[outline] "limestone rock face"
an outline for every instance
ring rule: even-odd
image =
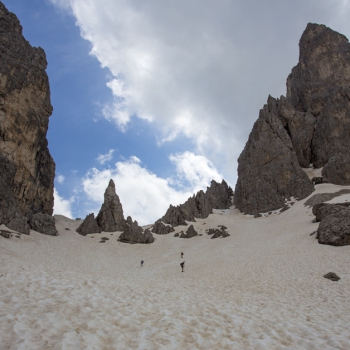
[[[93,213],[89,214],[89,216],[88,214],[82,223],[77,229],[76,231],[80,234],[85,236],[88,234],[97,233],[101,233],[101,229],[98,225]]]
[[[283,206],[285,199],[294,196],[303,199],[313,191],[312,185],[301,169],[313,164],[315,168],[323,167],[323,181],[343,185],[350,185],[350,45],[346,37],[322,25],[309,23],[300,40],[299,46],[300,50],[299,63],[293,69],[287,80],[287,94],[277,99],[269,97],[267,103],[261,111],[238,162],[238,178],[234,200],[236,207],[243,212],[256,215],[260,212],[277,209]]]
[[[187,225],[186,221],[195,221],[195,218],[207,218],[212,213],[212,209],[228,209],[232,204],[231,199],[233,195],[233,191],[223,179],[220,184],[213,180],[210,187],[207,187],[206,193],[201,190],[191,197],[183,204],[176,206],[170,205],[165,215],[155,223],[161,221],[166,224],[172,225],[174,227],[181,225]],[[153,229],[153,232],[159,234],[156,224]]]
[[[165,224],[161,221],[159,219],[154,225],[152,231],[154,233],[161,234],[159,235],[168,234],[171,232],[174,232],[174,228],[171,225]]]
[[[53,207],[53,183],[55,172],[55,164],[49,152],[46,136],[49,120],[52,111],[48,78],[45,71],[47,64],[45,53],[41,48],[34,48],[26,41],[22,34],[22,28],[16,16],[8,11],[0,1],[0,164],[1,168],[0,177],[0,223],[10,225],[12,229],[25,233],[29,233],[29,229],[27,216],[38,213],[52,215]]]
[[[30,225],[32,229],[43,234],[54,236],[58,235],[58,232],[55,226],[55,218],[50,215],[38,213],[33,215],[32,215],[29,221]]]
[[[316,222],[320,222],[317,232],[316,238],[320,244],[324,244],[336,246],[350,245],[350,202],[345,202],[343,203],[338,203],[334,204],[326,203],[322,203],[316,204],[313,208],[313,213],[316,217]]]
[[[194,225],[190,225],[186,232],[186,234],[183,232],[181,232],[180,238],[190,238],[194,237],[198,235],[193,226]]]
[[[123,232],[119,237],[119,241],[126,243],[132,243],[130,244],[138,243],[147,244],[152,243],[154,242],[154,238],[152,234],[148,228],[144,232],[142,228],[143,227],[140,227],[136,221],[133,222],[131,217],[129,215],[128,217],[125,224],[125,228]]]
[[[122,206],[119,199],[118,195],[116,194],[114,181],[111,179],[107,188],[104,194],[104,202],[102,205],[98,215],[97,214],[96,220],[101,230],[106,232],[123,231],[125,227],[125,221]]]

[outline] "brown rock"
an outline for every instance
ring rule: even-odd
[[[190,225],[186,232],[186,234],[185,234],[182,232],[180,236],[180,238],[190,238],[194,237],[198,235],[193,226],[194,225]]]
[[[333,281],[337,281],[340,280],[340,277],[335,274],[336,273],[330,272],[323,276],[324,278],[329,279]]]
[[[97,223],[101,230],[106,232],[123,231],[125,227],[125,220],[123,214],[123,210],[118,196],[115,190],[115,185],[112,179],[111,179],[107,188],[104,194],[104,202],[101,207],[100,211],[96,218]]]
[[[154,238],[150,230],[146,228],[145,232],[138,224],[136,220],[133,222],[131,217],[129,216],[125,224],[125,228],[123,232],[120,236],[118,240],[121,242],[133,244],[136,243],[148,244],[154,242]]]
[[[96,233],[101,233],[101,229],[98,225],[96,220],[94,217],[94,213],[90,213],[92,214],[87,215],[83,222],[81,224],[77,229],[76,231],[80,234],[86,236],[84,235]]]
[[[0,161],[1,165],[0,180],[1,185],[0,198],[1,207],[0,214],[0,222],[24,233],[29,233],[24,216],[38,213],[52,215],[53,207],[53,183],[55,172],[55,165],[47,147],[48,143],[46,137],[49,119],[52,111],[48,78],[45,71],[47,63],[44,51],[40,48],[34,48],[25,39],[22,34],[22,28],[16,16],[8,11],[0,1]],[[15,218],[14,211],[18,214]]]
[[[38,213],[33,215],[32,215],[29,222],[32,229],[43,234],[53,236],[57,236],[58,232],[55,226],[55,218],[50,215]]]
[[[158,220],[154,225],[152,229],[152,232],[158,234],[162,235],[165,234],[169,234],[170,232],[174,232],[174,228],[170,225],[168,224],[164,224],[162,221]]]

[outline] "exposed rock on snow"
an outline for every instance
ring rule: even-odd
[[[318,228],[316,238],[320,244],[325,244],[329,245],[338,246],[350,245],[350,208],[349,203],[335,204],[328,204],[324,203],[319,205],[315,210],[316,214],[316,221],[317,219],[321,220],[320,224]]]
[[[107,188],[104,194],[104,202],[101,207],[100,211],[96,218],[97,223],[101,230],[106,232],[123,231],[125,227],[125,220],[123,214],[123,210],[118,195],[116,194],[114,181],[111,179]]]
[[[194,237],[198,235],[193,226],[194,225],[190,225],[186,232],[186,234],[183,232],[181,232],[180,238],[190,238]]]
[[[322,168],[323,181],[343,185],[350,185],[350,125],[349,121],[350,111],[350,45],[346,37],[322,25],[308,23],[299,43],[300,50],[299,64],[293,68],[287,80],[287,96],[276,99],[269,97],[267,103],[261,111],[238,162],[238,178],[234,200],[236,207],[244,213],[255,214],[277,209],[283,206],[285,198],[292,196],[302,199],[308,196],[313,190],[312,184],[301,171],[301,167],[307,168],[312,163],[315,168]]]
[[[125,226],[124,232],[120,235],[119,240],[120,241],[126,243],[142,243],[147,244],[152,243],[154,242],[154,238],[150,230],[148,229],[147,228],[144,232],[142,228],[142,227],[139,226],[136,220],[133,222],[131,217],[129,215],[128,217]]]
[[[165,224],[160,220],[158,220],[154,225],[152,231],[154,233],[161,235],[165,234],[169,234],[170,232],[174,232],[174,228],[170,225],[169,224]]]
[[[340,280],[340,277],[335,274],[336,273],[330,272],[323,276],[324,278],[329,279],[333,281],[337,281]]]
[[[101,233],[101,229],[98,225],[93,213],[89,214],[88,214],[82,223],[77,229],[76,231],[80,234],[86,236],[84,235],[95,233]]]
[[[38,213],[33,215],[32,215],[29,221],[30,225],[32,229],[43,234],[54,236],[58,235],[58,232],[55,226],[55,218],[50,215],[42,214]]]
[[[174,227],[181,225],[187,225],[186,221],[190,221],[194,222],[196,218],[206,218],[211,214],[213,209],[228,209],[232,204],[231,199],[233,195],[233,191],[223,179],[221,185],[212,179],[211,185],[205,192],[201,190],[191,197],[183,204],[176,206],[170,205],[165,215],[155,223],[160,221],[164,223],[172,225]],[[158,227],[151,232],[158,233]]]
[[[49,152],[46,136],[48,128],[49,117],[52,111],[48,78],[45,70],[47,66],[46,56],[42,49],[32,47],[22,34],[22,28],[16,16],[5,8],[4,4],[0,1],[0,117],[1,121],[0,130],[0,222],[17,231],[28,234],[30,229],[25,216],[39,213],[52,215],[53,209],[53,184],[55,173],[55,164]]]

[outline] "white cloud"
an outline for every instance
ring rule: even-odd
[[[107,162],[112,160],[114,151],[113,149],[110,149],[108,153],[104,154],[99,154],[97,158],[97,161],[102,165]]]
[[[183,154],[170,155],[170,160],[175,164],[176,168],[177,176],[181,181],[186,180],[189,182],[193,192],[196,192],[201,189],[205,190],[206,186],[213,180],[220,182],[222,181],[223,177],[215,168],[212,162],[203,156],[194,154],[190,152],[184,152]]]
[[[170,204],[177,205],[186,201],[192,194],[200,189],[205,190],[213,178],[220,182],[222,178],[211,162],[202,156],[197,156],[189,152],[184,153],[171,156],[171,160],[175,163],[178,176],[175,180],[177,182],[185,180],[189,181],[189,186],[185,187],[178,191],[173,188],[171,179],[164,179],[157,176],[149,171],[141,165],[141,160],[134,156],[123,162],[117,162],[114,169],[109,169],[99,170],[95,168],[90,171],[83,180],[83,190],[95,204],[91,206],[89,212],[94,211],[96,215],[103,201],[104,192],[110,179],[114,180],[116,187],[116,191],[122,203],[125,216],[131,216],[141,224],[150,224],[164,215]]]
[[[58,190],[54,189],[54,207],[53,214],[56,215],[63,215],[70,218],[73,218],[71,210],[71,205],[73,201],[73,199],[67,200],[61,197],[57,191]]]
[[[57,182],[61,184],[64,182],[65,178],[64,176],[59,174],[58,176],[57,174]]]
[[[102,111],[105,118],[114,122],[122,131],[126,131],[132,116],[152,121],[157,128],[158,143],[174,141],[180,135],[184,135],[196,143],[196,150],[228,173],[227,179],[235,183],[237,159],[247,140],[250,130],[269,94],[276,97],[285,93],[285,81],[293,66],[297,64],[299,39],[308,22],[324,23],[348,36],[350,32],[349,11],[349,0],[308,0],[284,1],[206,0],[132,1],[116,0],[50,0],[55,4],[68,8],[75,17],[83,37],[91,43],[91,53],[112,73],[108,85],[116,100]]]

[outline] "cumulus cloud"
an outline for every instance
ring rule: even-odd
[[[180,154],[171,155],[170,160],[174,163],[176,168],[177,178],[181,181],[185,180],[189,183],[191,188],[194,193],[201,189],[205,190],[206,186],[213,180],[221,182],[223,178],[223,175],[219,173],[212,162],[203,156],[192,153],[188,151]]]
[[[232,182],[236,173],[236,160],[244,146],[252,126],[269,94],[276,97],[285,93],[285,80],[291,69],[298,61],[298,41],[308,22],[323,23],[345,34],[350,34],[349,2],[345,0],[323,0],[269,1],[219,0],[214,2],[209,0],[171,0],[167,1],[151,0],[145,2],[114,0],[51,0],[55,4],[67,8],[75,17],[83,37],[91,43],[91,52],[100,62],[102,67],[108,67],[112,76],[107,84],[115,98],[113,103],[105,107],[103,111],[105,118],[116,123],[121,130],[126,131],[133,115],[155,123],[160,143],[175,141],[179,135],[184,135],[195,142],[197,151],[227,170]]]
[[[104,154],[99,154],[97,158],[97,161],[102,165],[107,162],[112,160],[114,151],[113,149],[110,149],[108,153]]]
[[[63,175],[58,174],[56,178],[58,183],[62,184],[64,182],[65,178]]]
[[[110,179],[114,180],[116,187],[116,191],[122,203],[125,216],[130,215],[141,224],[146,224],[151,223],[163,216],[170,204],[177,205],[186,201],[188,197],[200,189],[205,190],[207,185],[210,185],[210,180],[215,179],[221,182],[222,178],[211,162],[206,159],[202,156],[198,156],[189,152],[184,153],[171,156],[171,160],[175,163],[177,175],[174,180],[178,182],[185,180],[189,183],[187,187],[183,187],[179,190],[174,189],[172,186],[174,179],[164,179],[157,176],[144,167],[140,159],[134,156],[125,161],[116,163],[114,169],[105,169],[101,170],[94,168],[87,173],[82,183],[84,191],[90,200],[95,203],[91,205],[90,211],[97,213],[103,201],[103,195]]]
[[[54,207],[53,214],[56,215],[63,215],[69,218],[73,218],[71,210],[71,206],[73,199],[67,200],[61,197],[56,189],[54,189]]]

